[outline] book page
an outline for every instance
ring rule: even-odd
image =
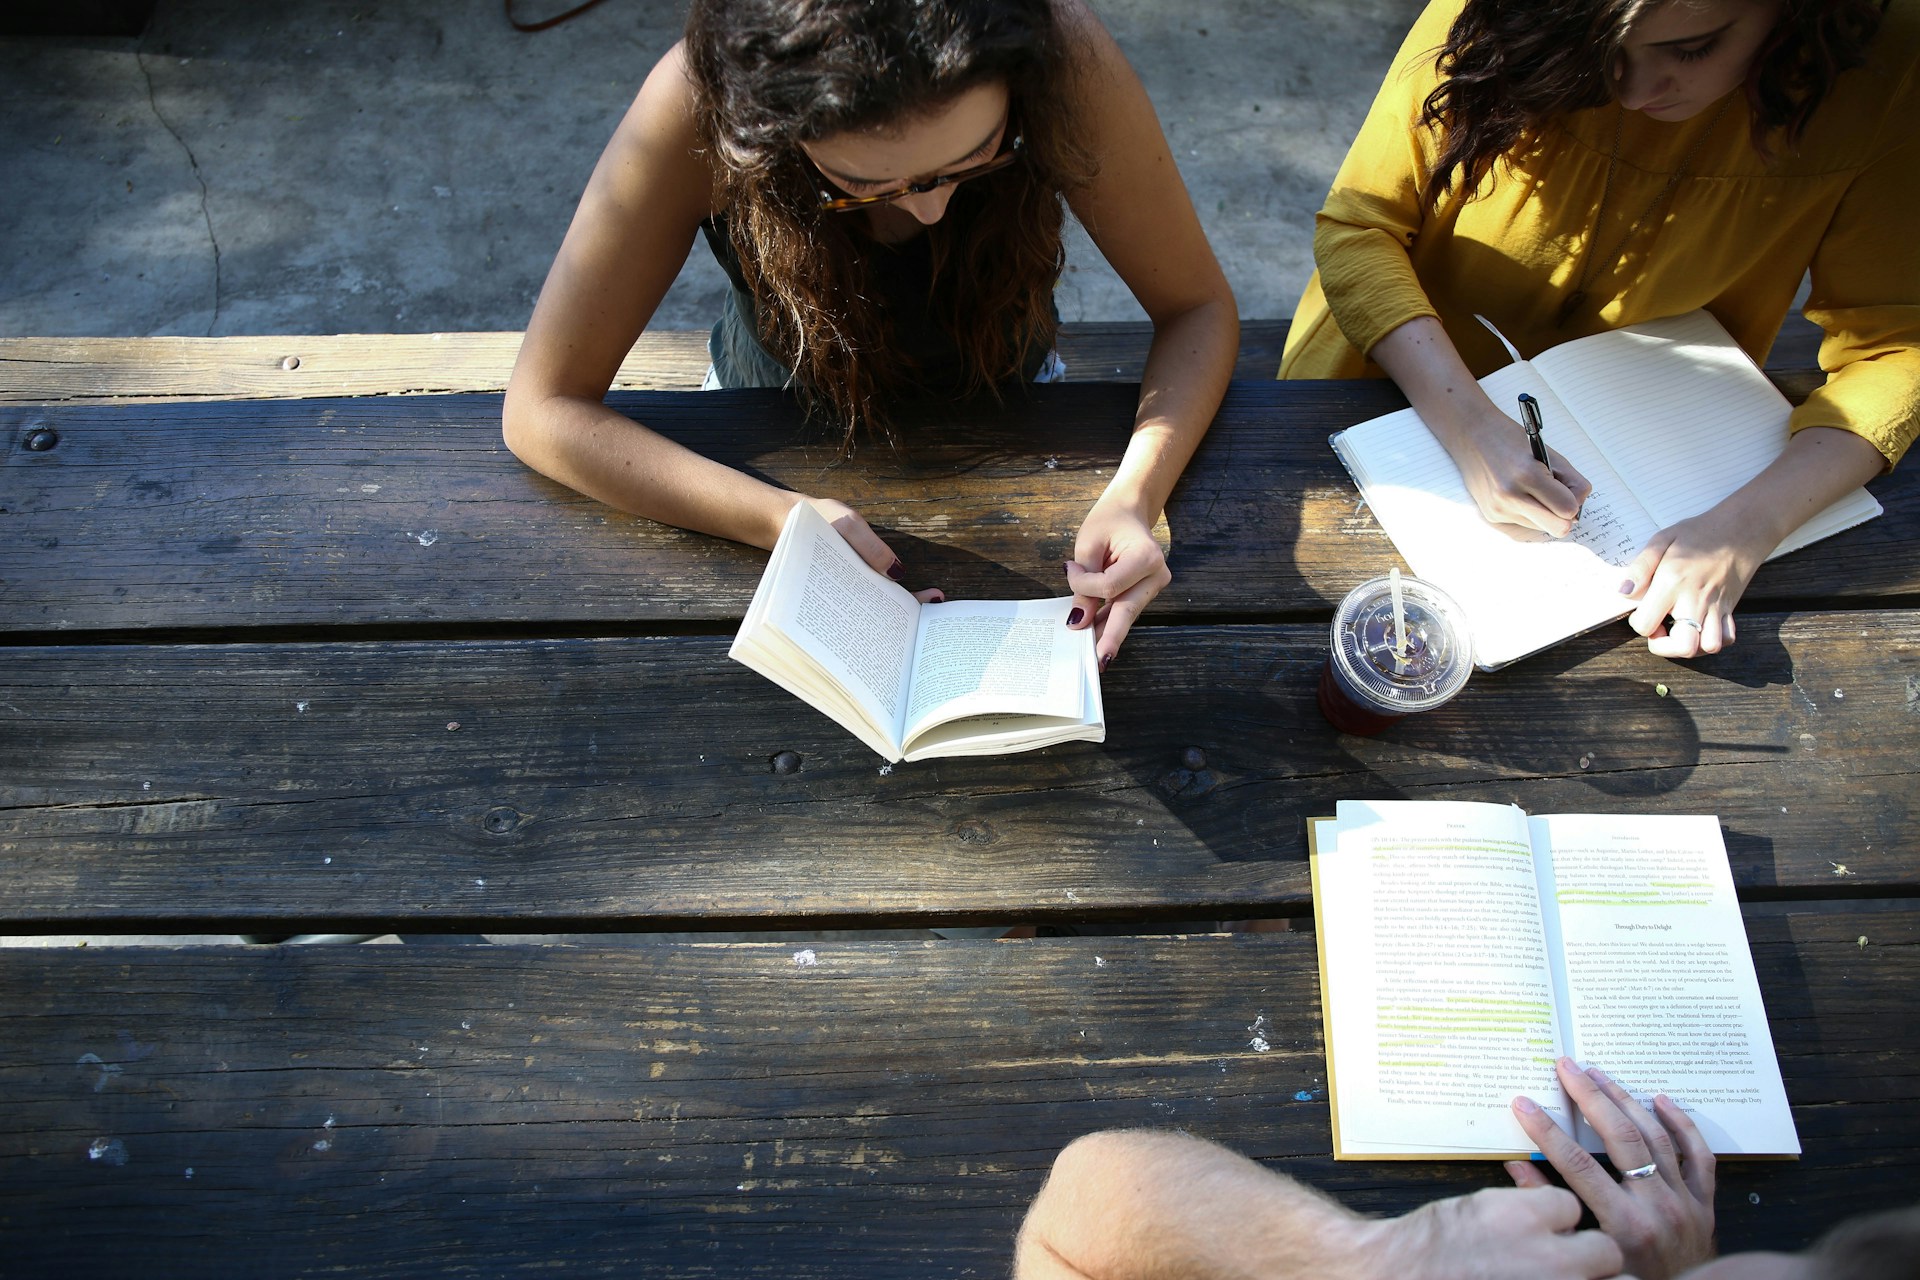
[[[1523,1153],[1534,1149],[1509,1109],[1515,1095],[1532,1096],[1570,1132],[1572,1122],[1553,1068],[1561,1047],[1525,816],[1511,807],[1453,802],[1340,802],[1333,849],[1321,842],[1316,870],[1330,1060],[1336,1065],[1336,1126],[1343,1151],[1378,1154],[1424,1152],[1468,1154]]]
[[[1039,601],[952,601],[922,606],[913,655],[913,674],[904,715],[903,741],[910,741],[936,723],[970,716],[1019,714],[1080,719],[1084,705],[1083,665],[1093,643],[1091,630],[1071,631],[1065,621],[1074,603],[1071,596]]]
[[[1085,638],[1080,654],[1083,708],[1078,716],[976,715],[935,723],[922,732],[909,736],[903,745],[905,758],[910,761],[930,758],[996,754],[1036,749],[1062,742],[1083,740],[1097,742],[1105,741],[1104,708],[1091,630],[1072,633]]]
[[[1717,819],[1711,816],[1559,815],[1531,820],[1536,845],[1550,852],[1553,892],[1546,909],[1556,915],[1565,970],[1572,1055],[1583,1064],[1598,1065],[1642,1102],[1664,1091],[1686,1110],[1716,1154],[1793,1154],[1800,1150],[1783,1087]]]
[[[871,715],[896,746],[907,700],[913,645],[921,604],[902,587],[870,568],[820,514],[801,502],[782,537],[784,556],[768,567],[774,582],[767,604],[767,622],[817,662],[822,672]]]
[[[1617,593],[1623,569],[1658,527],[1559,398],[1529,365],[1516,364],[1498,370],[1480,383],[1499,407],[1517,415],[1517,394],[1526,390],[1540,401],[1546,439],[1595,486],[1572,533],[1565,539],[1518,540],[1483,519],[1450,456],[1411,409],[1360,424],[1336,436],[1336,447],[1379,521],[1416,575],[1441,587],[1463,607],[1473,629],[1477,664],[1495,667],[1628,613],[1633,605]]]
[[[1750,480],[1780,455],[1788,443],[1789,402],[1709,313],[1697,311],[1574,340],[1541,354],[1533,361],[1660,528],[1707,511]],[[1879,504],[1862,488],[1808,523],[1824,531],[1789,538],[1775,555],[1880,513]]]

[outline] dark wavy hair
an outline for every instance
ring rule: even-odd
[[[1605,105],[1613,99],[1610,69],[1633,22],[1665,0],[1552,0],[1522,4],[1507,0],[1468,0],[1434,61],[1442,81],[1424,101],[1420,124],[1436,131],[1441,152],[1422,194],[1431,208],[1459,181],[1462,191],[1472,192],[1500,158],[1521,156],[1534,146],[1548,122],[1573,111]],[[1779,19],[1757,53],[1745,84],[1753,143],[1759,154],[1770,155],[1776,139],[1792,147],[1842,72],[1863,64],[1888,0],[1785,0]]]
[[[1025,138],[1021,162],[955,188],[945,217],[927,229],[934,268],[929,313],[960,350],[966,393],[992,390],[1054,341],[1052,291],[1062,268],[1063,193],[1091,178],[1092,160],[1071,137],[1065,39],[1049,0],[692,0],[685,36],[699,130],[714,159],[730,236],[756,304],[761,343],[796,372],[795,387],[810,410],[826,410],[844,429],[847,449],[862,426],[886,426],[885,401],[912,386],[918,371],[892,344],[890,319],[875,305],[864,216],[821,211],[818,177],[797,144],[842,132],[907,123],[981,84],[1004,81],[1010,93],[1010,125]]]

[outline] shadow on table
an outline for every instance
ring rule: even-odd
[[[1135,633],[1139,665],[1109,673],[1106,759],[1220,864],[1287,863],[1304,859],[1306,821],[1331,814],[1340,799],[1455,799],[1517,804],[1531,812],[1713,811],[1718,805],[1711,777],[1690,805],[1685,789],[1698,777],[1704,755],[1715,760],[1773,758],[1790,749],[1769,738],[1735,741],[1717,703],[1749,696],[1706,688],[1687,668],[1753,688],[1791,683],[1794,665],[1769,617],[1750,624],[1739,649],[1683,665],[1651,659],[1617,630],[1591,634],[1502,671],[1478,674],[1459,699],[1440,711],[1406,718],[1371,739],[1340,734],[1320,716],[1314,695],[1321,657],[1306,628],[1221,628],[1204,644],[1188,635],[1177,652],[1193,669],[1169,671],[1151,661],[1163,653],[1150,629]],[[1771,837],[1723,826],[1727,847],[1744,888],[1775,884]]]

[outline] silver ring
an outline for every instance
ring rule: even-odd
[[[1623,1171],[1621,1177],[1626,1180],[1639,1180],[1654,1176],[1658,1170],[1657,1163],[1649,1163],[1640,1167]]]
[[[1692,619],[1675,617],[1672,620],[1671,630],[1680,626],[1686,626],[1694,628],[1696,630],[1701,630],[1701,624],[1697,621]]]

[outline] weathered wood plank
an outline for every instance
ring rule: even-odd
[[[1004,1276],[1013,1229],[1057,1150],[1099,1127],[1177,1126],[1232,1145],[1368,1211],[1391,1212],[1505,1179],[1496,1165],[1332,1163],[1312,935],[1279,936],[1042,939],[1024,943],[818,943],[808,966],[786,945],[21,951],[0,951],[0,1086],[10,1110],[0,1141],[0,1248],[21,1274],[96,1274],[136,1256],[144,1276],[201,1275],[210,1256],[235,1274],[388,1276],[571,1272],[711,1276]],[[1908,1012],[1920,971],[1920,911],[1903,909],[1749,915],[1749,933],[1805,1155],[1799,1162],[1722,1164],[1718,1205],[1723,1248],[1798,1247],[1840,1217],[1906,1203],[1920,1174],[1920,1033]],[[1249,1030],[1261,1017],[1268,1051],[1253,1049]]]
[[[496,397],[466,396],[173,405],[0,408],[0,497],[9,536],[0,542],[0,626],[16,631],[401,623],[625,623],[669,620],[729,624],[742,614],[765,560],[762,552],[625,516],[532,474],[502,447]],[[1042,387],[1004,411],[928,409],[903,422],[900,450],[872,444],[843,466],[832,443],[804,431],[790,403],[773,391],[615,396],[616,407],[717,458],[794,488],[848,499],[889,537],[916,585],[940,584],[954,597],[1031,596],[1056,592],[1080,520],[1112,475],[1133,415],[1131,386]],[[1395,556],[1324,442],[1330,431],[1403,403],[1384,383],[1237,383],[1167,511],[1175,583],[1155,607],[1163,617],[1319,616],[1355,582],[1383,570]],[[1888,515],[1761,570],[1747,598],[1753,608],[1920,593],[1920,481],[1911,467],[1875,482]],[[22,443],[34,429],[57,431],[56,446],[36,453]]]
[[[94,338],[0,337],[0,404],[138,400],[146,402],[495,392],[504,390],[524,335],[517,332],[457,332],[424,334]],[[1063,325],[1057,344],[1071,381],[1139,381],[1152,335],[1150,324],[1093,322]],[[635,343],[612,382],[612,390],[699,390],[709,365],[706,331],[648,331]],[[1237,378],[1272,379],[1277,369],[1289,322],[1243,320]]]
[[[1920,613],[1750,615],[1735,650],[1685,666],[1654,658],[1619,630],[1581,638],[1549,658],[1476,678],[1452,705],[1369,740],[1336,735],[1312,702],[1325,633],[1310,625],[1142,629],[1105,678],[1110,740],[1006,757],[881,766],[879,759],[815,711],[725,657],[725,638],[15,648],[0,673],[0,916],[7,932],[148,929],[278,933],[340,930],[757,927],[1138,919],[1218,919],[1305,912],[1304,822],[1343,798],[1446,797],[1516,803],[1533,812],[1708,812],[1722,817],[1738,882],[1748,896],[1844,896],[1919,889]],[[798,773],[774,774],[770,757],[790,749],[803,758]]]
[[[418,334],[91,338],[0,337],[0,404],[144,400],[278,399],[339,396],[503,391],[523,337],[516,331]],[[1071,381],[1139,381],[1153,330],[1146,322],[1081,322],[1062,325],[1057,343]],[[648,331],[638,340],[611,383],[614,390],[698,390],[708,365],[705,331]],[[1798,315],[1790,315],[1766,363],[1770,375],[1796,403],[1823,379],[1816,365],[1821,331]],[[1242,319],[1237,379],[1270,380],[1277,371],[1289,321]]]
[[[523,338],[520,332],[448,332],[444,333],[100,338],[0,337],[0,403],[39,403],[123,399],[152,401],[291,398],[503,391]],[[704,331],[659,331],[642,334],[612,382],[615,389],[698,390],[709,364]]]

